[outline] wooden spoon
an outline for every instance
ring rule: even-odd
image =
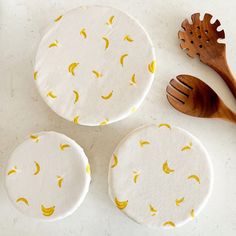
[[[195,77],[188,75],[177,75],[176,80],[172,79],[166,89],[167,94],[167,98],[169,102],[173,107],[179,111],[188,115],[199,117],[208,118],[220,118],[236,123],[236,114],[231,111],[223,102],[214,91],[209,86],[199,79]]]
[[[180,45],[182,49],[186,50],[188,56],[194,58],[197,54],[200,58],[200,61],[205,64],[209,66],[217,72],[221,76],[228,86],[235,98],[236,98],[236,81],[229,68],[226,58],[226,45],[218,42],[218,39],[224,39],[225,35],[224,30],[218,31],[217,32],[217,28],[221,25],[218,19],[212,25],[210,21],[211,21],[212,15],[206,13],[202,21],[200,19],[200,13],[196,13],[191,16],[192,24],[186,19],[182,22],[182,27],[185,31],[179,31],[178,36],[182,41]]]

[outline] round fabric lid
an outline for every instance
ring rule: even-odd
[[[78,8],[56,18],[41,41],[38,50],[35,63],[35,67],[34,78],[41,95],[47,104],[59,115],[70,121],[83,125],[95,126],[108,124],[122,119],[131,114],[139,107],[149,90],[153,81],[156,64],[153,46],[147,34],[137,21],[119,10],[110,7],[100,6],[87,6]]]
[[[54,220],[66,217],[74,212],[83,201],[89,189],[90,179],[90,167],[86,156],[82,148],[71,139],[64,135],[54,132],[42,132],[40,133],[31,135],[30,138],[17,147],[9,159],[5,174],[5,181],[8,194],[13,204],[23,213],[31,217],[39,218],[45,220]]]
[[[185,223],[196,216],[206,201],[211,191],[212,181],[212,170],[209,158],[202,144],[194,137],[187,132],[180,128],[172,127],[168,124],[162,124],[158,125],[151,125],[140,128],[128,135],[117,147],[110,162],[109,175],[108,179],[110,196],[112,200],[118,208],[132,219],[139,223],[152,227],[163,227],[165,228],[179,226]]]

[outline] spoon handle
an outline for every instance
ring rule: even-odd
[[[235,99],[236,99],[236,81],[231,71],[230,70],[225,57],[222,57],[218,59],[217,62],[214,63],[210,65],[222,78],[224,80],[228,87],[231,91]]]
[[[219,106],[218,113],[217,111],[216,117],[221,118],[234,123],[236,124],[236,113],[235,113],[230,109],[221,101],[220,100]]]

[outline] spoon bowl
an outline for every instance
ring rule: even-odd
[[[220,118],[236,123],[236,114],[231,111],[223,102],[215,92],[214,90],[209,87],[206,83],[195,77],[190,75],[179,75],[174,79],[170,80],[169,84],[166,89],[167,94],[167,98],[170,104],[176,109],[181,112],[191,116],[206,118]]]
[[[236,81],[229,68],[226,58],[226,45],[218,40],[220,39],[224,39],[225,35],[224,30],[218,31],[218,28],[221,24],[219,20],[217,20],[213,23],[211,23],[212,15],[205,13],[203,20],[200,20],[200,13],[196,13],[191,16],[192,22],[191,24],[186,18],[182,23],[183,31],[178,31],[178,36],[181,41],[180,46],[187,54],[189,56],[192,58],[199,56],[201,62],[209,66],[217,72],[221,76],[228,86],[235,98],[236,98]]]

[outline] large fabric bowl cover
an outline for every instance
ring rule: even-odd
[[[39,46],[35,62],[34,78],[41,95],[47,104],[59,115],[70,121],[83,125],[94,126],[108,124],[122,119],[133,113],[141,104],[149,90],[153,81],[156,64],[153,46],[148,35],[138,22],[124,12],[110,7],[100,6],[90,6],[86,7],[80,7],[56,18],[43,38]]]
[[[64,135],[54,132],[42,132],[33,135],[16,148],[9,159],[5,174],[5,183],[7,192],[11,201],[16,208],[26,215],[32,217],[50,221],[63,218],[71,214],[77,209],[84,199],[89,189],[90,179],[90,169],[88,160],[82,148],[71,139]]]
[[[212,170],[210,161],[207,152],[199,141],[193,136],[182,129],[170,126],[169,124],[161,124],[159,125],[150,125],[137,129],[123,139],[114,152],[110,163],[108,180],[110,197],[116,206],[124,213],[137,222],[152,227],[161,227],[168,228],[182,225],[197,215],[206,202],[211,191],[212,183]]]

